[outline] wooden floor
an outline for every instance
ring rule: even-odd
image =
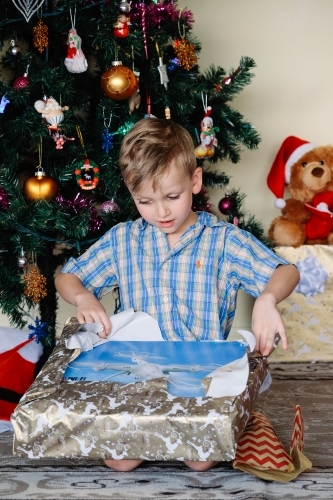
[[[305,444],[304,453],[311,461],[314,467],[332,468],[333,473],[333,363],[316,363],[310,364],[296,363],[276,364],[272,363],[270,367],[273,382],[269,390],[258,397],[255,407],[270,419],[279,438],[288,450],[291,437],[294,412],[292,405],[299,404],[302,408],[305,426]]]

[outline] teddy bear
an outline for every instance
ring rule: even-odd
[[[277,246],[289,246],[298,247],[304,244],[333,244],[333,145],[317,146],[309,142],[294,136],[290,136],[285,139],[280,148],[273,163],[267,178],[267,185],[276,197],[275,206],[281,209],[282,215],[274,219],[270,226],[268,234],[270,240]],[[287,185],[290,193],[290,198],[286,200],[283,199],[285,185]]]

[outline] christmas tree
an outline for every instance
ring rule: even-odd
[[[173,0],[146,1],[106,0],[99,1],[47,0],[38,2],[2,0],[1,38],[2,48],[1,70],[4,77],[0,85],[0,259],[0,300],[2,312],[8,316],[14,326],[23,327],[32,320],[26,314],[38,306],[38,318],[29,326],[32,335],[52,349],[54,341],[57,305],[54,275],[70,256],[79,255],[115,224],[137,217],[137,212],[119,172],[117,162],[121,140],[135,122],[150,115],[179,122],[191,134],[199,166],[203,166],[205,187],[227,187],[230,178],[213,167],[215,163],[227,158],[236,164],[240,159],[242,148],[256,149],[260,140],[257,132],[230,104],[235,96],[252,80],[255,63],[250,57],[242,57],[236,68],[227,71],[221,67],[212,66],[202,74],[196,60],[201,46],[192,33],[194,19],[190,10],[181,10]],[[226,220],[248,230],[267,244],[261,224],[243,209],[244,195],[238,191],[227,192],[218,206]],[[193,209],[212,211],[207,192],[205,188],[194,200]]]

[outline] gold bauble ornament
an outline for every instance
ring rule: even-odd
[[[101,86],[103,91],[106,96],[112,99],[117,100],[124,100],[129,99],[132,95],[138,88],[138,82],[136,77],[132,71],[127,67],[123,65],[121,61],[114,61],[109,69],[102,74],[101,81]]]
[[[44,200],[52,198],[57,194],[58,190],[58,186],[55,180],[51,178],[46,176],[45,172],[41,168],[35,173],[35,177],[31,177],[27,179],[24,185],[23,191],[25,196],[29,199],[35,201],[40,200]]]

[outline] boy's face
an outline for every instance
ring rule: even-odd
[[[178,170],[175,162],[170,168],[167,174],[163,177],[155,190],[154,190],[151,182],[146,181],[136,193],[131,192],[135,203],[140,214],[147,222],[159,228],[168,235],[169,243],[175,243],[186,230],[191,225],[195,223],[197,216],[191,209],[192,203],[192,194],[196,194],[200,192],[202,185],[202,172],[201,168],[197,168],[192,177],[185,175]]]

